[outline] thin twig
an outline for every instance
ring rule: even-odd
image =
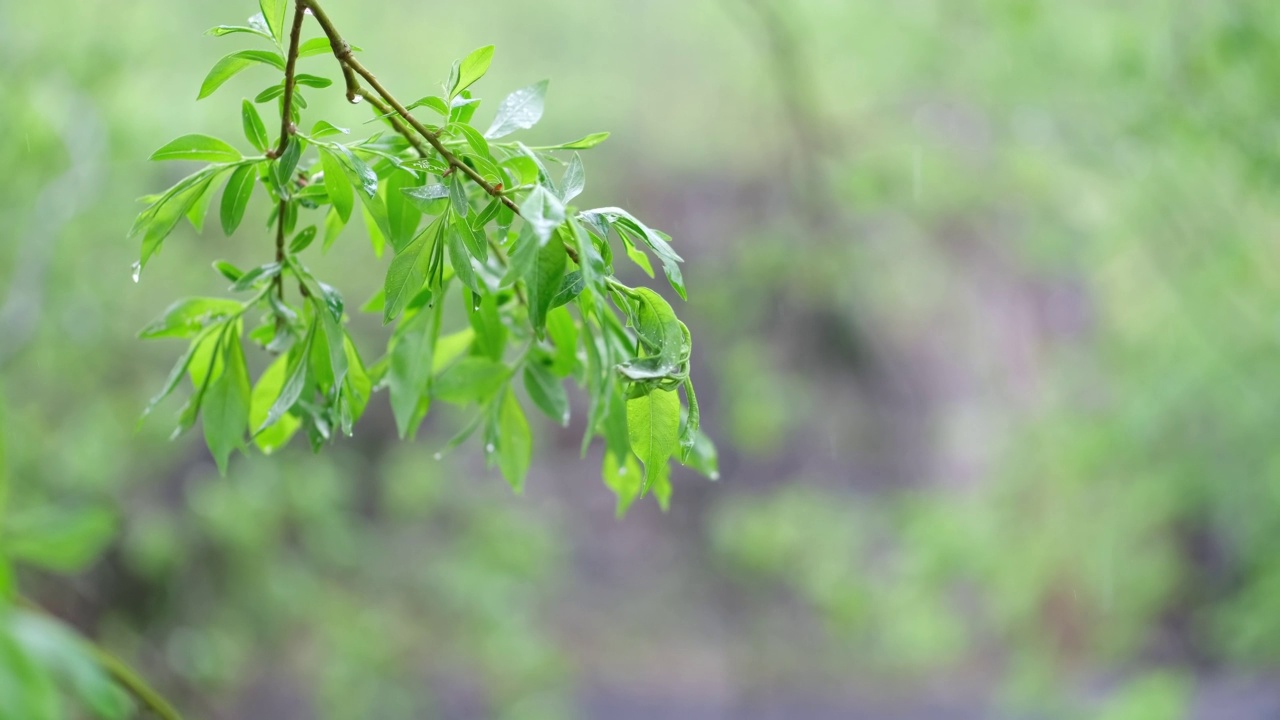
[[[431,145],[452,170],[461,172],[491,196],[496,198],[519,217],[520,212],[517,204],[494,185],[488,182],[482,175],[451,152],[441,140],[439,134],[426,127],[378,81],[376,77],[355,58],[350,46],[342,37],[335,26],[316,0],[297,0],[299,5],[306,5],[328,38],[335,57],[343,67],[347,85],[349,100],[356,97],[371,98],[370,94],[361,90],[351,73],[361,77],[385,103],[385,115],[393,111]],[[566,244],[565,249],[570,258],[576,263],[580,263],[576,249]]]

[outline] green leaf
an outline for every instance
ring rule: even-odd
[[[239,33],[247,33],[254,34],[269,40],[273,39],[268,32],[264,32],[256,28],[243,26],[239,26],[219,25],[205,32],[208,35],[218,37]]]
[[[390,401],[400,437],[405,438],[414,432],[429,410],[431,370],[444,302],[437,300],[433,308],[424,308],[402,320],[393,338],[389,353],[389,361],[386,380],[390,395]]]
[[[183,338],[194,337],[210,325],[235,315],[241,310],[241,304],[230,299],[195,297],[178,301],[169,306],[161,316],[145,327],[138,334],[139,338],[148,339],[168,337]]]
[[[202,233],[205,218],[214,194],[214,184],[227,169],[225,167],[219,169],[210,176],[207,182],[203,183],[198,195],[185,212],[185,216],[197,233]]]
[[[289,138],[284,151],[276,161],[274,169],[279,186],[287,189],[292,188],[293,174],[299,162],[305,141],[301,137],[294,136]]]
[[[632,450],[644,465],[645,482],[642,488],[642,495],[652,485],[655,479],[665,476],[668,459],[677,451],[680,420],[680,401],[675,391],[653,390],[647,394],[627,400],[626,405],[627,428]]]
[[[543,147],[539,149],[545,150],[581,150],[593,148],[603,142],[610,136],[610,132],[593,133],[581,139],[555,146]]]
[[[272,403],[263,423],[255,429],[255,435],[272,426],[287,414],[299,400],[305,386],[309,358],[315,337],[318,320],[313,320],[300,346],[293,349],[289,355],[289,364],[285,381],[278,395]]]
[[[565,274],[560,288],[552,299],[550,306],[553,309],[567,304],[578,297],[581,293],[585,285],[583,276],[580,271],[575,271]]]
[[[422,212],[435,215],[443,211],[439,200],[450,198],[450,187],[443,184],[433,184],[421,187],[405,188],[400,191],[413,202]]]
[[[354,196],[351,183],[340,160],[324,148],[320,148],[319,152],[324,175],[325,187],[333,207],[343,222],[348,222],[354,205]]]
[[[532,457],[532,437],[528,421],[513,391],[508,388],[499,411],[498,420],[498,438],[497,447],[499,468],[516,493],[522,492]]]
[[[494,54],[494,45],[489,45],[478,49],[469,54],[460,64],[456,83],[450,89],[450,97],[454,97],[483,77],[489,68]]]
[[[336,126],[324,120],[320,120],[315,123],[311,130],[310,135],[314,140],[341,134],[349,134],[351,130]]]
[[[478,307],[468,307],[468,320],[475,334],[475,352],[479,355],[497,361],[501,361],[506,347],[508,332],[498,308],[496,295],[486,292],[480,299]]]
[[[203,82],[197,99],[202,99],[209,96],[234,75],[255,64],[267,64],[284,71],[285,65],[285,60],[278,52],[259,50],[244,50],[224,56],[215,64],[206,77]]]
[[[681,461],[685,466],[698,472],[713,481],[717,481],[721,478],[718,466],[718,455],[715,446],[707,435],[700,430],[694,433],[694,442],[692,448]]]
[[[407,245],[415,236],[423,214],[411,196],[405,192],[415,188],[421,181],[408,171],[397,170],[391,172],[386,181],[386,193],[385,202],[391,235],[389,239],[393,247],[399,249]]]
[[[523,378],[526,391],[534,404],[548,416],[563,426],[567,426],[570,418],[568,397],[561,379],[557,377],[545,366],[536,362],[527,362],[524,367]]]
[[[202,134],[188,134],[171,141],[153,153],[149,159],[154,161],[177,160],[203,161],[218,163],[239,161],[243,158],[236,149],[222,140]]]
[[[163,241],[192,206],[199,200],[218,168],[208,167],[179,182],[138,215],[130,232],[130,238],[142,233],[140,259],[136,268],[139,272],[158,250]]]
[[[683,463],[688,460],[695,446],[700,429],[700,411],[694,387],[690,378],[686,377],[683,382],[688,408],[688,412],[680,432],[681,459]]]
[[[319,76],[304,73],[300,73],[295,78],[295,82],[301,85],[321,89],[331,86],[333,82],[331,79]]]
[[[643,482],[643,477],[641,469],[634,455],[630,452],[625,453],[625,461],[620,463],[617,457],[611,452],[606,452],[602,472],[603,481],[617,496],[616,517],[622,518],[630,506],[639,496]]]
[[[260,9],[272,36],[278,42],[283,42],[288,2],[287,0],[259,0]]]
[[[550,371],[561,377],[567,377],[577,371],[580,365],[577,354],[579,333],[577,325],[566,308],[557,308],[548,312],[546,325],[547,329],[547,335],[554,345],[555,353]]]
[[[463,241],[459,226],[465,227],[470,230],[465,220],[453,214],[454,220],[447,231],[447,246],[451,265],[462,284],[473,293],[479,296],[482,292],[481,285],[472,262],[472,257]]]
[[[384,309],[384,322],[389,322],[397,317],[411,298],[421,290],[426,280],[435,244],[441,241],[446,216],[442,215],[438,217],[409,243],[402,250],[398,251],[389,268],[384,283],[385,304]]]
[[[461,216],[466,217],[470,211],[470,207],[465,182],[461,174],[456,172],[449,178],[449,195],[454,212]]]
[[[299,232],[291,241],[289,247],[289,252],[295,254],[303,251],[314,241],[318,231],[315,225],[311,225]]]
[[[279,275],[283,267],[280,263],[274,262],[269,262],[251,269],[232,285],[231,290],[235,292],[242,292],[251,289],[257,284],[266,280],[270,280]]]
[[[237,229],[243,218],[248,203],[251,198],[256,182],[257,169],[251,165],[244,165],[237,168],[231,175],[223,191],[220,210],[220,221],[225,234],[230,235]]]
[[[567,204],[582,193],[585,187],[585,170],[578,152],[574,154],[564,175],[561,197],[563,203]]]
[[[530,275],[526,279],[528,294],[528,306],[530,323],[538,337],[543,337],[547,314],[562,285],[567,261],[567,255],[562,241],[556,236],[539,251]]]
[[[453,231],[459,236],[460,240],[472,257],[483,263],[488,259],[488,246],[482,230],[478,231],[463,217],[455,215],[451,226]]]
[[[175,364],[160,391],[150,400],[141,417],[145,419],[154,409],[161,402],[174,391],[191,364],[197,349],[202,345],[204,340],[211,335],[219,326],[214,325],[205,330],[190,344],[188,348]]]
[[[283,95],[284,91],[284,84],[276,84],[265,89],[254,98],[253,102],[258,103],[264,103],[274,99]]]
[[[233,283],[237,282],[245,273],[234,265],[226,261],[218,260],[212,263],[213,268],[226,279]]]
[[[461,405],[484,404],[493,398],[512,372],[505,364],[481,357],[472,356],[464,358],[446,370],[434,380],[431,390],[432,397],[445,402]]]
[[[115,535],[117,524],[115,513],[103,508],[92,508],[74,511],[49,507],[42,507],[22,513],[15,513],[6,519],[3,543],[6,555],[14,560],[58,572],[68,573],[82,570],[100,554]]]
[[[429,96],[419,99],[407,107],[411,110],[417,107],[426,107],[446,118],[450,116],[450,109],[449,105],[443,98],[436,96]]]
[[[261,152],[267,152],[269,140],[265,126],[254,104],[247,99],[242,102],[242,122],[245,136],[255,148]]]
[[[287,378],[290,356],[285,354],[276,358],[262,374],[252,392],[250,403],[249,420],[249,428],[262,428],[265,424],[272,406],[281,393]],[[294,415],[289,413],[282,416],[273,424],[259,431],[254,438],[254,442],[262,453],[269,455],[285,446],[301,425],[301,421]]]
[[[223,354],[224,371],[210,386],[205,396],[202,411],[204,432],[207,444],[221,474],[225,476],[227,463],[231,453],[243,446],[244,438],[249,426],[251,386],[242,346],[233,328],[224,343]]]
[[[505,98],[499,106],[496,116],[491,126],[485,133],[485,138],[494,139],[505,137],[518,130],[531,128],[541,119],[544,109],[545,97],[549,82],[545,80],[533,85],[514,91]]]
[[[540,184],[529,193],[520,206],[521,215],[532,228],[541,245],[545,245],[565,219],[565,205],[553,194]]]
[[[612,207],[592,210],[582,213],[583,218],[596,215],[603,216],[620,234],[629,233],[634,237],[644,241],[662,262],[668,281],[681,297],[687,301],[687,297],[679,264],[683,259],[670,247],[669,238],[643,224],[628,212],[619,208]]]

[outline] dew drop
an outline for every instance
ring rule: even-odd
[[[720,479],[720,473],[717,471],[712,471],[709,475],[709,480],[716,481]]]
[[[348,97],[350,104],[359,104],[363,101],[363,97],[359,95],[352,95]]]
[[[432,456],[435,460],[439,461],[443,459],[443,453],[441,452],[437,452]]]
[[[495,452],[496,448],[493,443],[488,443],[485,449],[487,453],[491,453]]]
[[[132,265],[132,278],[133,282],[138,283],[140,279],[141,266],[140,262],[135,261]]]
[[[570,415],[566,412],[561,419],[562,426],[567,427],[570,421]]]
[[[628,472],[628,468],[626,467],[620,467],[617,472],[618,476],[623,476],[627,474]]]

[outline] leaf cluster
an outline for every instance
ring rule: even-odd
[[[523,487],[534,445],[526,410],[530,405],[562,425],[570,419],[569,383],[583,388],[587,415],[583,454],[595,436],[605,440],[604,482],[617,493],[619,512],[651,490],[664,508],[670,496],[669,463],[674,459],[716,478],[716,451],[701,429],[697,399],[689,377],[692,336],[666,300],[652,289],[627,287],[615,277],[615,250],[654,277],[653,257],[680,298],[687,293],[671,238],[617,207],[581,209],[573,204],[586,188],[586,173],[580,154],[608,138],[603,132],[553,146],[530,147],[511,137],[542,118],[549,83],[541,81],[507,94],[486,130],[474,121],[482,100],[471,91],[488,71],[495,48],[482,47],[455,63],[439,91],[405,106],[355,87],[353,64],[329,27],[325,36],[304,40],[288,32],[284,0],[261,0],[261,12],[242,26],[219,26],[210,35],[252,35],[269,47],[235,51],[214,63],[197,96],[211,97],[240,72],[275,72],[277,78],[239,108],[245,146],[204,135],[186,134],[157,149],[152,160],[202,162],[202,167],[146,202],[130,233],[141,244],[135,279],[184,219],[199,232],[217,196],[219,226],[227,236],[238,231],[254,196],[266,196],[275,254],[257,267],[240,268],[219,260],[213,267],[226,281],[231,298],[193,297],[177,301],[141,332],[141,337],[182,339],[188,344],[144,415],[185,383],[192,389],[176,421],[175,437],[201,421],[207,445],[222,472],[234,452],[252,447],[271,454],[301,433],[316,452],[341,434],[350,434],[376,392],[385,391],[401,437],[411,437],[437,402],[466,408],[469,419],[448,448],[479,435],[486,457],[518,491]],[[347,329],[351,311],[340,290],[313,275],[306,256],[330,249],[357,220],[367,228],[373,257],[388,259],[384,284],[362,308],[392,327],[386,346],[369,363]],[[323,76],[293,70],[298,60],[331,52],[338,60],[350,100],[368,99],[378,131],[362,138],[325,119],[303,122],[309,93],[335,84]],[[280,133],[273,138],[262,115],[267,107],[278,112]]]

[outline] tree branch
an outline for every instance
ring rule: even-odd
[[[354,56],[349,45],[316,0],[297,0],[298,4],[308,8],[328,38],[335,57],[342,66],[347,83],[349,101],[357,97],[367,99],[386,116],[393,111],[432,147],[452,169],[462,173],[491,196],[496,198],[517,215],[521,215],[516,203],[448,149],[440,139],[439,133],[432,131],[415,118]],[[413,144],[415,148],[425,155],[425,148],[407,133],[403,125],[393,121],[393,126]],[[366,81],[383,103],[374,103],[374,95],[361,89],[353,74]],[[575,263],[580,263],[576,249],[565,244],[566,252]]]
[[[296,89],[296,70],[302,25],[305,17],[307,7],[302,0],[296,0],[293,20],[287,54],[283,95],[282,100],[280,137],[278,146],[270,156],[277,159],[284,154],[296,129],[292,119],[294,97]],[[278,206],[277,229],[275,244],[276,248],[276,262],[283,265],[285,258],[285,229],[289,200],[282,195]],[[273,280],[278,297],[283,301],[284,293],[284,274],[282,269]],[[281,178],[282,185],[289,183],[289,178]]]

